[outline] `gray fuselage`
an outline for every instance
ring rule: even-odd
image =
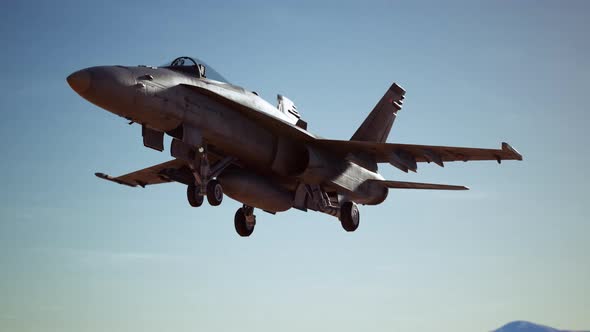
[[[236,158],[241,167],[260,175],[268,177],[294,194],[298,183],[321,185],[324,190],[335,193],[345,200],[349,200],[362,204],[379,204],[387,197],[387,189],[365,180],[384,180],[378,173],[361,166],[352,158],[335,154],[317,147],[314,143],[316,137],[305,129],[296,126],[297,118],[282,112],[253,92],[231,84],[198,77],[185,72],[165,67],[160,68],[144,66],[131,67],[117,66],[102,66],[89,68],[73,73],[70,80],[79,82],[72,85],[81,96],[100,107],[125,118],[155,130],[170,133],[182,127],[198,132],[215,153]]]

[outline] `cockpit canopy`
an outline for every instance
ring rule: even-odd
[[[225,83],[229,83],[226,79],[211,67],[202,61],[197,58],[193,58],[185,56],[174,59],[169,65],[163,67],[169,68],[169,69],[185,73],[189,75],[194,76],[201,78],[205,78]]]

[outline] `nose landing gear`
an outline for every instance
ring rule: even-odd
[[[206,194],[207,200],[211,206],[218,206],[222,203],[223,199],[223,190],[221,184],[216,180],[210,180],[207,185]],[[187,188],[187,199],[190,206],[195,207],[199,207],[203,204],[205,196],[201,193],[201,186],[193,185],[188,185]]]
[[[221,185],[218,181],[214,179],[207,182],[206,191],[207,199],[208,201],[211,206],[217,206],[221,204],[223,199],[223,190]]]
[[[206,145],[198,145],[197,148],[174,138],[171,148],[172,154],[175,158],[185,160],[190,168],[194,181],[187,186],[187,199],[191,207],[198,207],[202,205],[205,195],[210,206],[219,206],[223,200],[223,189],[221,185],[215,178],[236,160],[232,157],[226,157],[216,162],[214,165],[210,166]]]
[[[200,192],[200,188],[194,185],[190,185],[188,186],[187,187],[187,199],[189,203],[190,206],[195,207],[199,207],[203,204],[204,198],[204,197]]]

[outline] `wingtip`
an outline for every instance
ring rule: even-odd
[[[94,175],[101,179],[102,179],[113,182],[118,184],[125,185],[131,187],[135,187],[138,185],[134,184],[125,182],[111,176],[107,174],[99,172],[94,173]]]
[[[502,150],[510,153],[514,155],[516,161],[517,160],[521,161],[523,160],[523,156],[514,148],[508,143],[506,142],[502,142],[501,146]]]

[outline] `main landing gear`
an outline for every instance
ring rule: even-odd
[[[253,212],[254,212],[254,208],[243,204],[243,207],[238,209],[235,214],[234,219],[234,223],[236,231],[241,237],[248,237],[253,233],[256,222],[256,217]]]
[[[360,215],[358,207],[355,203],[334,193],[329,194],[318,185],[312,185],[300,184],[296,190],[293,207],[305,211],[309,209],[334,216],[339,219],[344,230],[348,232],[353,232],[358,228],[360,220]]]
[[[341,205],[340,211],[340,216],[339,218],[341,222],[342,227],[348,232],[353,232],[358,228],[360,220],[360,214],[359,210],[357,206],[354,202],[346,202]]]

